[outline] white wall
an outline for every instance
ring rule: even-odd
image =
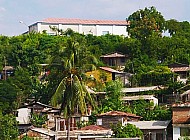
[[[65,31],[69,28],[76,32],[80,33],[81,34],[92,34],[97,36],[101,36],[103,32],[103,31],[107,31],[112,35],[119,35],[128,36],[128,34],[126,30],[128,28],[124,25],[89,25],[72,25],[66,24],[68,25],[58,24],[51,24],[41,23],[37,23],[39,24],[35,24],[31,26],[30,27],[30,31],[34,31],[42,33],[43,30],[46,30],[47,34],[56,34],[48,27],[50,26],[55,27],[64,31]]]
[[[180,139],[180,127],[173,127],[173,140],[178,140],[179,137]]]
[[[31,110],[27,108],[21,108],[17,110],[18,112],[18,117],[16,117],[16,119],[19,123],[20,124],[29,124],[30,120]]]

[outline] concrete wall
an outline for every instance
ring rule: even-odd
[[[29,124],[30,120],[30,118],[31,110],[27,108],[21,108],[17,110],[18,112],[18,117],[16,117],[16,119],[19,123],[20,124]]]
[[[64,31],[65,31],[69,28],[76,32],[80,33],[81,34],[91,34],[96,36],[100,36],[103,35],[103,32],[109,32],[109,34],[114,35],[119,35],[128,36],[128,34],[126,30],[128,28],[124,25],[94,25],[88,24],[90,25],[69,24],[63,25],[65,24],[53,24],[41,23],[37,23],[30,26],[29,25],[29,29],[30,33],[32,31],[43,33],[41,32],[46,31],[47,34],[53,35],[57,34],[55,32],[51,30],[49,26],[55,27]]]
[[[179,137],[180,139],[180,128],[178,127],[173,127],[173,140],[178,140]]]

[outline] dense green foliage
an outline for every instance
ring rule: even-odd
[[[106,84],[106,92],[105,99],[104,99],[100,102],[102,103],[101,105],[100,112],[117,111],[124,111],[131,112],[129,108],[123,104],[122,99],[124,95],[123,94],[121,91],[121,90],[123,86],[122,82],[118,80],[114,81],[111,81]]]
[[[30,121],[33,126],[38,127],[42,127],[46,124],[45,123],[48,119],[47,120],[47,115],[44,114],[35,113],[31,114],[31,116]]]
[[[137,100],[139,101],[134,101],[132,105],[130,105],[130,107],[133,113],[137,115],[142,117],[142,120],[146,121],[155,120],[162,120],[160,121],[166,120],[170,120],[172,116],[171,115],[172,113],[170,108],[163,107],[159,106],[153,106],[155,105],[151,102],[148,102],[144,100]]]
[[[133,125],[128,123],[128,124],[124,126],[123,127],[121,123],[116,124],[118,125],[112,126],[113,136],[113,137],[118,138],[136,138],[134,137],[142,138],[143,134],[143,133],[140,129]]]
[[[5,80],[0,80],[0,109],[1,113],[0,117],[2,129],[7,132],[0,131],[2,139],[6,135],[12,139],[16,138],[17,130],[11,126],[16,125],[14,118],[10,114],[14,114],[15,110],[26,102],[33,101],[39,101],[46,104],[50,104],[50,99],[53,105],[57,105],[62,104],[62,108],[66,115],[71,115],[74,111],[76,105],[80,105],[79,108],[82,113],[86,113],[86,103],[90,103],[92,100],[88,93],[85,85],[88,79],[84,73],[89,70],[93,70],[99,66],[106,66],[99,59],[101,55],[114,52],[120,52],[129,57],[125,65],[125,72],[134,74],[131,78],[131,86],[141,86],[164,85],[168,87],[162,94],[167,94],[176,93],[181,91],[180,87],[184,86],[183,84],[175,81],[176,75],[170,72],[166,65],[176,62],[186,64],[190,64],[190,24],[186,21],[180,22],[173,19],[166,21],[159,11],[154,7],[140,9],[129,16],[127,20],[130,21],[130,26],[128,27],[129,37],[108,34],[103,36],[84,35],[76,33],[71,30],[64,32],[57,29],[57,36],[50,36],[45,33],[32,33],[10,37],[0,35],[0,71],[2,71],[4,66],[14,66],[14,76],[9,77]],[[143,120],[165,120],[171,118],[171,110],[167,108],[163,108],[159,106],[154,107],[150,104],[143,101],[136,102],[131,106],[124,106],[121,101],[122,95],[120,91],[122,86],[118,81],[107,83],[106,88],[106,99],[102,101],[99,112],[104,112],[112,110],[128,111],[134,113],[143,117]],[[47,64],[45,67],[39,64]],[[9,125],[5,128],[5,122]],[[165,36],[167,32],[170,36]],[[8,118],[10,118],[10,122],[7,122]],[[97,89],[102,86],[96,86]],[[105,78],[105,74],[101,75]],[[47,70],[50,72],[47,75]]]
[[[3,140],[17,140],[18,132],[17,123],[15,116],[7,114],[8,115],[2,115],[0,111],[0,139]]]

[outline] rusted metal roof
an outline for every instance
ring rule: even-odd
[[[48,18],[41,21],[42,22],[49,23],[64,24],[81,24],[85,25],[83,24],[90,25],[88,24],[93,25],[128,25],[128,23],[124,20],[97,20],[83,19],[79,19],[75,18],[77,19],[63,18]]]
[[[130,113],[123,112],[117,111],[111,111],[97,115],[100,116],[121,116],[132,117],[141,118],[141,116],[138,116],[134,114]]]
[[[190,116],[180,116],[177,120],[173,121],[173,124],[189,124],[190,122]]]
[[[113,73],[124,73],[119,71],[118,71],[108,67],[99,67],[100,69]]]
[[[109,129],[96,125],[90,125],[88,126],[83,127],[79,130],[91,130],[95,131],[102,130],[109,130]]]
[[[110,54],[102,55],[101,58],[110,58],[123,57],[121,58],[126,57],[125,55],[118,53],[112,53],[114,54]]]
[[[172,104],[172,107],[175,108],[182,107],[186,107],[190,108],[190,102],[186,102],[184,103],[178,103]]]
[[[6,66],[2,69],[5,71],[6,70],[13,70],[15,69],[11,66]]]
[[[169,69],[173,72],[177,72],[188,71],[190,70],[190,67],[177,67],[173,68],[171,68]]]

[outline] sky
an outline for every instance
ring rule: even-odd
[[[11,36],[16,36],[22,34],[28,30],[28,26],[38,21],[40,21],[46,18],[69,18],[92,19],[99,19],[120,20],[124,20],[130,15],[140,9],[144,9],[145,7],[149,7],[153,6],[163,15],[166,20],[173,19],[180,21],[190,21],[190,0],[0,0],[0,35]],[[22,21],[22,23],[19,22]]]

